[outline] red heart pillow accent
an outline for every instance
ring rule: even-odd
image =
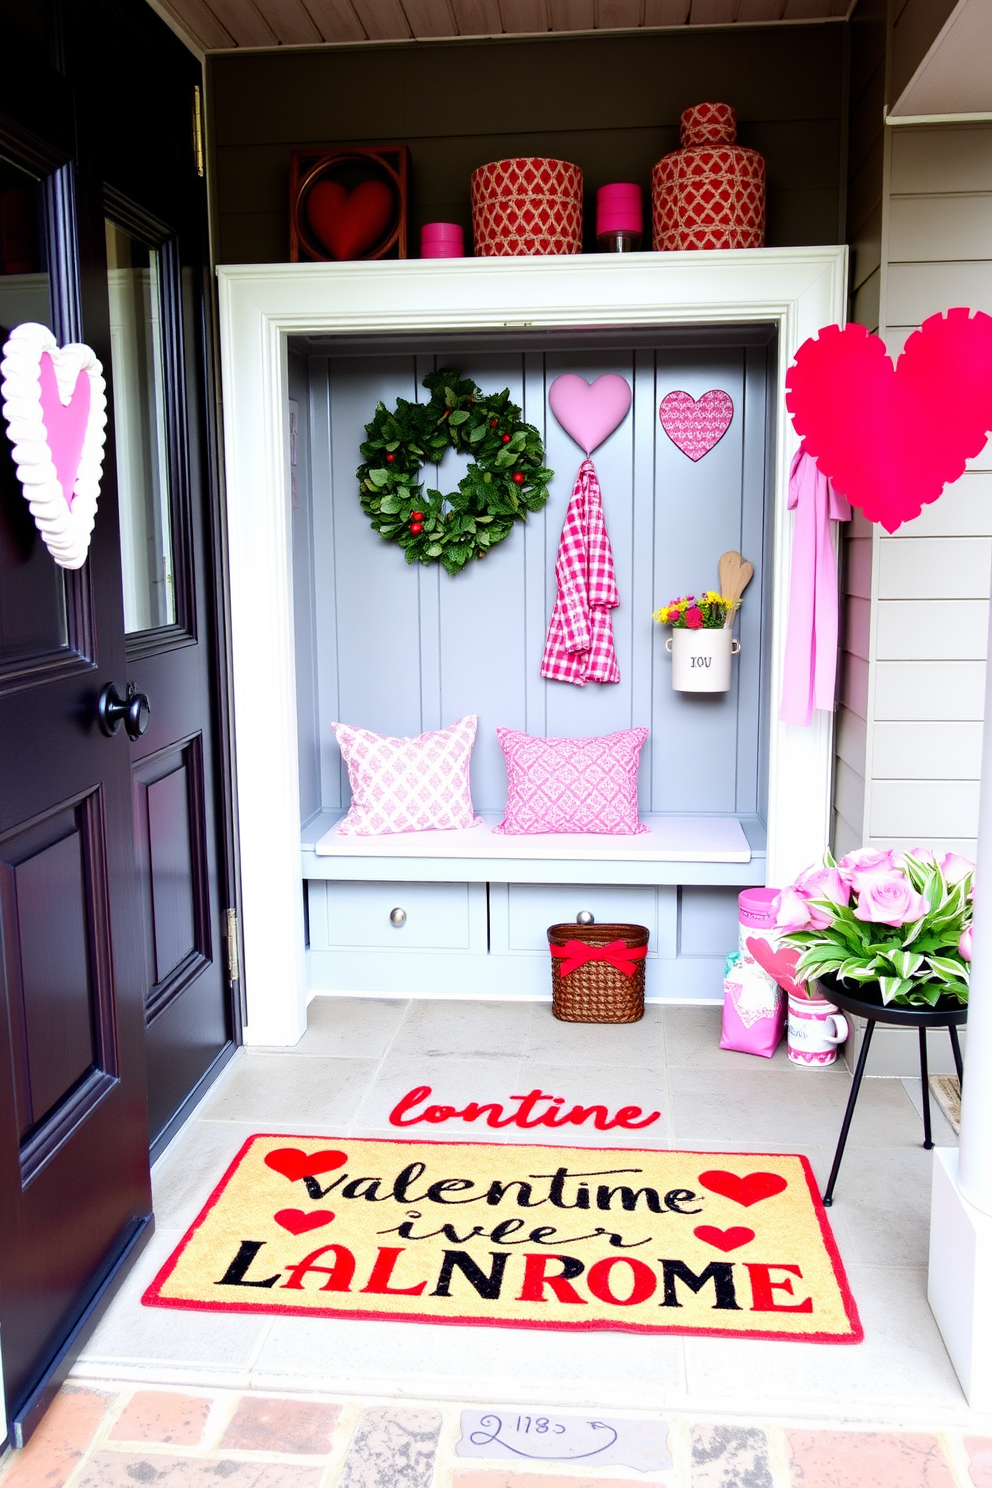
[[[755,962],[772,977],[783,990],[795,996],[806,997],[805,984],[796,981],[795,974],[799,953],[796,949],[784,948],[774,949],[764,938],[748,938],[745,943],[747,951]]]
[[[347,1155],[343,1152],[335,1150],[326,1150],[308,1155],[298,1148],[273,1149],[264,1159],[267,1166],[293,1182],[305,1177],[319,1175],[342,1166],[347,1160]]]
[[[788,1188],[788,1181],[779,1174],[758,1171],[742,1176],[723,1170],[709,1170],[700,1174],[698,1180],[703,1187],[746,1207],[778,1194]]]
[[[284,1209],[275,1213],[274,1220],[283,1228],[295,1235],[301,1234],[330,1223],[335,1217],[332,1211],[313,1211],[307,1212],[296,1209]]]
[[[316,182],[308,192],[305,205],[307,220],[317,240],[335,260],[359,259],[379,243],[389,224],[394,211],[394,194],[385,182],[373,179],[362,182],[349,193],[339,182],[325,179]]]
[[[857,324],[827,327],[801,346],[787,375],[787,407],[806,451],[843,496],[890,532],[914,517],[964,472],[966,460],[981,453],[992,425],[992,316],[960,307],[928,318],[910,337],[894,366],[881,339]]]
[[[747,1227],[733,1227],[723,1230],[713,1226],[701,1225],[694,1229],[693,1234],[699,1239],[726,1254],[751,1242],[755,1237],[755,1232]]]

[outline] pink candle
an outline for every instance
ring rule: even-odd
[[[642,191],[639,185],[632,183],[615,183],[599,188],[597,195],[597,236],[603,233],[641,233],[643,229]]]
[[[458,224],[440,222],[423,225],[421,235],[421,258],[451,258],[464,256],[464,236],[462,227]]]

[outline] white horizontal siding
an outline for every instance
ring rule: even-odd
[[[979,537],[941,538],[908,538],[900,537],[880,538],[878,549],[878,596],[880,600],[916,599],[987,598],[992,567],[992,539]]]
[[[893,196],[912,194],[942,194],[968,192],[992,192],[992,134],[987,126],[944,126],[923,129],[901,128],[892,130],[889,141],[891,148],[889,189]]]
[[[872,836],[897,836],[918,839],[928,836],[974,837],[977,833],[979,797],[979,783],[974,781],[932,780],[873,780],[869,827]]]
[[[915,720],[904,722],[875,722],[872,744],[872,771],[875,779],[966,780],[977,781],[980,777],[982,726],[981,722],[923,722]]]
[[[889,262],[946,262],[954,260],[981,260],[987,257],[992,243],[992,192],[957,195],[931,195],[893,198],[890,205],[889,230]]]
[[[960,305],[992,314],[992,261],[969,261],[965,262],[913,263],[890,263],[887,277],[886,324],[890,327],[914,327],[930,316]]]
[[[947,487],[938,500],[924,508],[920,516],[899,529],[899,537],[992,536],[992,473],[972,468],[957,481]]]
[[[841,700],[846,707],[867,720],[870,677],[869,663],[864,659],[847,654],[844,659],[845,667],[841,683]]]
[[[838,708],[836,723],[836,753],[838,758],[863,778],[867,751],[867,720],[845,707]]]
[[[913,600],[887,600],[878,602],[875,660],[985,660],[988,624],[988,600],[946,600],[935,606]]]
[[[981,721],[983,717],[985,667],[982,661],[893,661],[877,661],[875,671],[874,719],[876,731],[883,721]]]

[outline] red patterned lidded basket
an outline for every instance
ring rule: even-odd
[[[681,149],[668,154],[655,164],[652,175],[652,208],[653,246],[656,251],[762,247],[765,233],[765,162],[758,152],[736,144],[736,115],[729,104],[708,102],[686,109],[681,116]]]
[[[631,1023],[641,1019],[644,1012],[645,982],[645,959],[648,952],[649,932],[646,927],[634,924],[596,924],[562,923],[548,928],[552,973],[553,1015],[563,1021],[594,1023]]]
[[[471,201],[475,256],[507,256],[581,253],[582,246],[582,210],[583,176],[580,168],[565,161],[536,157],[521,157],[488,163],[471,174]]]

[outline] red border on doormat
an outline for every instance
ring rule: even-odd
[[[670,1334],[685,1336],[845,1345],[863,1342],[864,1332],[839,1251],[822,1203],[809,1160],[802,1153],[700,1152],[694,1149],[666,1149],[555,1147],[562,1152],[632,1153],[643,1152],[654,1156],[660,1151],[675,1151],[704,1159],[727,1156],[777,1160],[789,1156],[799,1161],[851,1330],[851,1334],[774,1332],[758,1329],[738,1330],[684,1326],[674,1323],[649,1325],[609,1320],[568,1323],[521,1320],[514,1318],[483,1318],[469,1315],[449,1316],[381,1311],[357,1313],[353,1310],[265,1303],[261,1301],[213,1302],[161,1296],[161,1291],[199,1227],[203,1224],[255,1141],[270,1139],[304,1142],[346,1143],[350,1141],[439,1148],[474,1144],[392,1138],[259,1132],[247,1138],[184,1237],[142,1295],[142,1304],[184,1310],[253,1313],[281,1316],[342,1318],[358,1321],[393,1321],[445,1326],[473,1326],[552,1331],[608,1331],[649,1335]],[[498,1144],[525,1151],[531,1144]]]

